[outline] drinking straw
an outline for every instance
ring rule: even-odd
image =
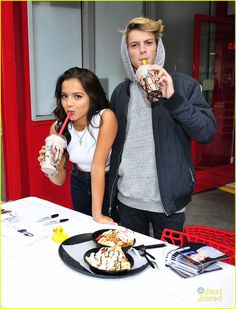
[[[71,112],[68,112],[67,116],[59,132],[59,136],[61,136],[68,121],[71,114]]]
[[[147,63],[146,59],[142,59],[142,63],[143,65],[147,64]]]

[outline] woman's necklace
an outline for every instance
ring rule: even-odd
[[[79,140],[79,144],[82,145],[83,143],[83,138],[87,130],[87,126],[84,130],[84,131],[81,136],[79,134],[77,130],[75,128],[75,132]]]

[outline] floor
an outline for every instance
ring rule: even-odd
[[[217,189],[213,189],[215,190],[211,190],[199,193],[194,193],[192,201],[186,208],[186,219],[185,226],[194,225],[201,225],[231,231],[235,231],[235,195],[229,192]]]

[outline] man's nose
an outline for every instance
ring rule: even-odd
[[[140,52],[143,53],[141,54],[146,53],[146,48],[145,44],[141,43],[140,46]]]

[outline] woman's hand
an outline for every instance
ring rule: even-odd
[[[174,94],[174,89],[172,77],[168,74],[166,70],[160,66],[154,64],[151,69],[149,69],[150,72],[155,71],[155,75],[160,86],[162,93],[162,97],[168,99]],[[156,72],[157,71],[159,72]]]
[[[98,223],[105,224],[117,225],[119,224],[115,222],[111,217],[103,215],[104,214],[100,214],[100,215],[93,216],[94,220]]]
[[[53,183],[60,186],[64,184],[66,177],[66,168],[68,160],[68,154],[66,153],[65,152],[62,156],[61,161],[57,164],[56,168],[57,170],[55,174],[50,176],[50,175],[45,174],[50,180]],[[37,158],[41,167],[44,162],[44,160],[46,149],[45,144],[39,151],[39,156]]]
[[[43,146],[42,147],[39,151],[39,155],[38,158],[37,158],[40,164],[41,167],[43,163],[46,150],[45,149],[45,145]]]

